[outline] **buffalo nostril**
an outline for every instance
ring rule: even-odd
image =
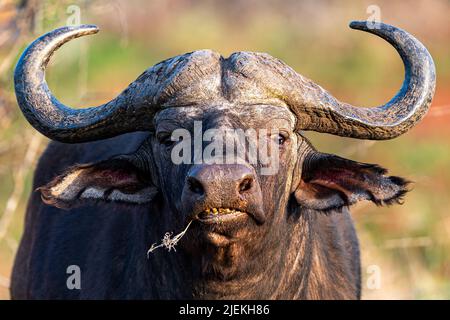
[[[189,177],[187,181],[190,191],[197,194],[202,195],[204,194],[204,189],[200,181],[192,177]]]
[[[246,191],[251,189],[253,184],[253,178],[249,177],[247,177],[242,180],[239,185],[239,192],[242,193]]]

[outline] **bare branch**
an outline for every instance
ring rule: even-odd
[[[14,177],[14,187],[13,191],[7,201],[5,209],[3,214],[0,219],[0,242],[4,239],[6,235],[13,216],[19,204],[19,201],[23,193],[24,189],[25,176],[30,169],[38,155],[39,147],[43,139],[41,135],[36,132],[32,136],[26,152],[25,156],[21,165],[17,171]]]

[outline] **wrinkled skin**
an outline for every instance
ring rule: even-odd
[[[187,107],[166,109],[155,117],[156,134],[129,134],[99,142],[74,145],[51,143],[38,165],[34,187],[46,185],[41,191],[46,203],[67,208],[83,205],[68,212],[45,205],[38,192],[34,192],[29,204],[24,235],[14,268],[12,291],[13,298],[172,298],[289,299],[356,299],[360,297],[360,269],[358,242],[347,207],[358,200],[369,199],[380,204],[398,200],[406,190],[406,182],[399,178],[386,177],[380,167],[364,165],[315,151],[304,137],[295,131],[295,118],[287,108],[280,106],[261,106],[250,108],[206,106],[200,109]],[[211,225],[195,220],[175,251],[157,250],[146,260],[146,252],[151,243],[159,242],[165,232],[182,230],[188,221],[198,212],[183,195],[189,170],[196,165],[174,165],[170,159],[170,145],[157,139],[163,134],[181,126],[191,130],[193,120],[204,120],[205,128],[276,128],[287,137],[282,145],[272,144],[280,149],[280,167],[276,175],[257,175],[256,179],[260,188],[264,220],[261,224],[248,214],[243,220]],[[76,197],[60,199],[50,191],[60,184],[62,179],[81,168],[85,169],[69,187],[97,187],[96,174],[104,178],[105,169],[112,178],[108,183],[125,194],[134,195],[143,190],[153,195],[152,200],[144,204],[124,204],[137,199],[132,197],[115,202],[91,199],[80,199],[81,192],[77,189]],[[82,290],[66,289],[66,268],[74,263],[82,269]],[[215,208],[217,199],[225,199],[223,188],[209,193],[204,205]],[[123,153],[132,153],[118,162],[115,156]],[[348,170],[361,172],[362,177],[348,175]],[[326,174],[330,164],[335,164],[333,175]],[[136,170],[136,166],[148,168],[147,172]],[[96,163],[72,167],[76,163]],[[126,188],[119,182],[127,180]],[[232,207],[225,202],[221,207]],[[329,161],[326,166],[319,161]]]

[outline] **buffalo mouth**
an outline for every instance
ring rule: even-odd
[[[212,223],[216,223],[231,222],[242,219],[249,215],[247,212],[232,208],[209,208],[197,214],[196,218],[201,222],[212,224]]]

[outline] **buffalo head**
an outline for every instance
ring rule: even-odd
[[[113,201],[144,205],[154,202],[161,213],[157,222],[172,230],[182,228],[192,221],[192,230],[182,244],[187,253],[210,262],[203,264],[205,273],[229,277],[254,265],[263,251],[266,260],[290,254],[278,248],[303,245],[300,241],[292,244],[292,235],[306,232],[300,216],[340,210],[361,200],[369,200],[379,205],[398,202],[407,190],[407,182],[401,178],[387,175],[386,170],[376,165],[360,163],[316,151],[302,134],[303,129],[361,139],[391,139],[404,133],[420,121],[429,108],[435,87],[435,71],[432,58],[420,42],[403,30],[381,23],[379,28],[369,29],[365,22],[351,22],[350,27],[378,35],[392,44],[399,53],[405,65],[405,80],[398,94],[386,104],[372,108],[356,107],[339,101],[315,83],[298,74],[283,62],[264,53],[238,52],[227,58],[208,50],[192,52],[163,61],[147,70],[115,99],[100,106],[81,109],[74,109],[64,105],[53,96],[44,79],[45,68],[54,51],[71,39],[98,32],[95,26],[64,27],[51,32],[34,41],[22,55],[15,72],[15,87],[19,106],[29,122],[38,130],[51,139],[67,143],[80,143],[107,138],[134,131],[149,131],[149,136],[134,154],[119,155],[109,160],[72,167],[40,189],[43,202],[65,208],[89,201]],[[197,150],[201,153],[221,137],[237,142],[231,150],[216,149],[208,154],[213,158],[235,152],[241,142],[239,132],[255,131],[258,142],[252,146],[259,150],[263,144],[272,155],[267,162],[249,160],[249,147],[228,163],[195,158]],[[186,160],[174,164],[174,152]],[[267,175],[262,170],[272,166],[277,169]],[[185,132],[174,139],[174,133]]]

